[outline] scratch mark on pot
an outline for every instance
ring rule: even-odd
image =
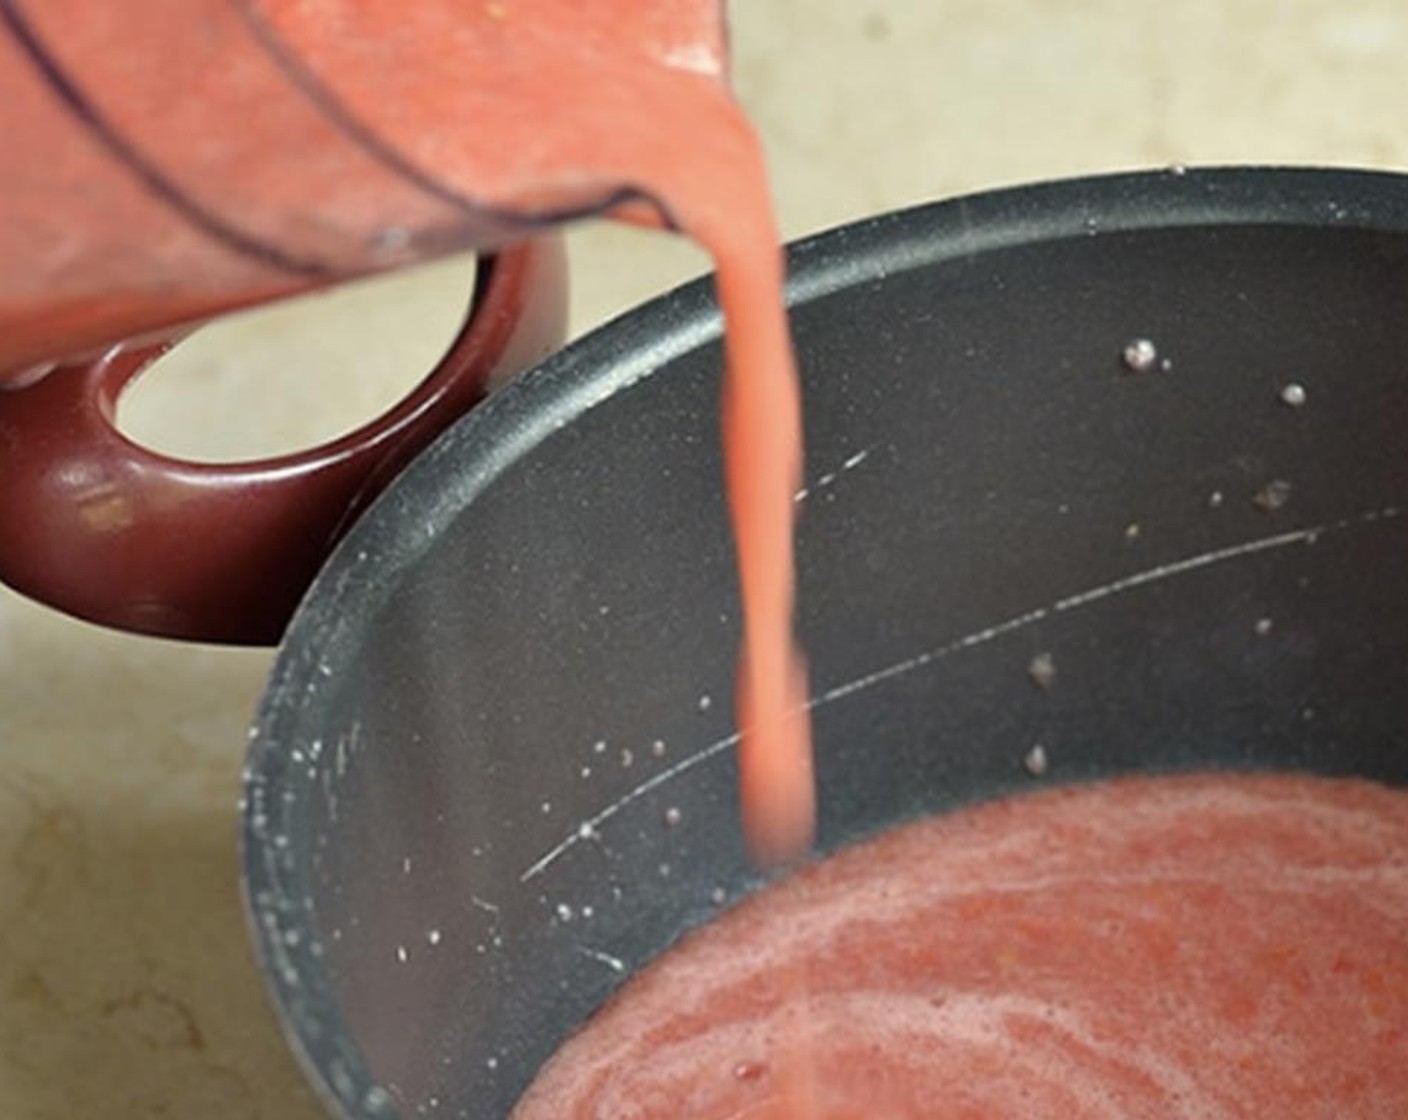
[[[360,722],[354,721],[346,735],[338,739],[335,749],[334,767],[336,775],[340,780],[346,773],[349,755],[355,751],[360,730]]]
[[[811,708],[819,707],[864,690],[891,678],[899,676],[965,649],[985,644],[1008,633],[1021,629],[1045,618],[1052,612],[1049,608],[1041,608],[1020,615],[966,636],[948,644],[920,654],[832,688],[822,693],[809,704]]]
[[[480,909],[495,915],[500,914],[500,907],[476,895],[470,894],[470,900],[473,905]]]
[[[577,949],[586,956],[605,965],[618,974],[625,974],[626,966],[622,960],[605,952],[584,946],[578,944]]]
[[[811,711],[969,649],[979,646],[1053,616],[1063,614],[1148,585],[1230,561],[1299,544],[1312,545],[1322,536],[1403,517],[1403,508],[1391,506],[1335,521],[1227,546],[1147,569],[1105,584],[1058,599],[1050,605],[1034,609],[821,692],[806,705]],[[578,831],[565,837],[519,875],[522,883],[538,876],[581,841],[585,834],[596,834],[600,826],[634,802],[687,771],[736,745],[741,737],[735,733],[711,743],[650,778],[583,822]]]
[[[333,774],[329,768],[325,767],[320,771],[319,779],[329,819],[335,822],[338,818],[338,799],[332,783]]]
[[[837,470],[821,475],[812,486],[800,489],[794,496],[794,501],[798,503],[805,501],[810,495],[834,484],[840,476],[857,467],[868,457],[870,449],[866,448],[859,451],[845,459]]]
[[[660,771],[588,819],[520,874],[520,882],[527,882],[540,874],[565,853],[583,840],[594,836],[602,825],[625,808],[675,777],[738,743],[741,736],[733,733],[706,746],[699,751]]]

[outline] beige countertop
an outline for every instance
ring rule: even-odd
[[[249,951],[238,900],[235,821],[244,736],[271,654],[192,647],[115,635],[46,611],[0,589],[0,1119],[14,1120],[178,1118],[304,1120],[320,1115],[284,1047]],[[737,88],[767,140],[784,227],[790,237],[876,211],[989,186],[1114,168],[1184,163],[1273,162],[1408,165],[1408,6],[1384,0],[737,0],[734,22]],[[396,397],[425,365],[460,307],[467,262],[454,261],[356,293],[256,319],[197,344],[132,400],[131,429],[165,447],[225,455],[294,447],[344,428]],[[704,268],[698,253],[661,235],[591,226],[572,231],[576,332]],[[301,366],[298,378],[269,376],[275,364]]]

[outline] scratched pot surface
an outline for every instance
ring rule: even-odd
[[[805,246],[796,255],[797,338],[807,382],[809,467],[800,544],[801,630],[812,668],[824,850],[931,810],[1030,786],[1134,770],[1276,766],[1408,780],[1402,674],[1408,667],[1408,584],[1396,576],[1408,541],[1408,478],[1398,438],[1408,420],[1401,305],[1408,291],[1408,195],[1384,176],[1167,173],[983,199],[885,220]],[[502,1116],[559,1039],[644,960],[754,884],[739,842],[730,733],[738,611],[719,484],[716,326],[703,288],[682,294],[581,345],[442,442],[349,541],[298,622],[267,701],[251,791],[251,877],[271,965],[293,1021],[317,1019],[310,1054],[352,1107]],[[1231,217],[1274,188],[1285,224],[1247,225]],[[1095,188],[1108,224],[1092,227],[1083,206]],[[1128,229],[1155,217],[1178,228]],[[1351,229],[1373,212],[1380,232]]]

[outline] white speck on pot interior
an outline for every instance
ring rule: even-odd
[[[1264,512],[1276,512],[1283,508],[1288,502],[1291,495],[1292,487],[1290,482],[1282,479],[1277,479],[1269,482],[1253,496],[1253,504]]]
[[[1033,657],[1028,667],[1028,674],[1034,685],[1043,690],[1049,690],[1055,683],[1057,672],[1053,655],[1049,652],[1042,652]]]
[[[1122,362],[1128,371],[1138,373],[1152,372],[1157,366],[1159,357],[1155,344],[1148,338],[1136,338],[1127,342],[1121,353]]]

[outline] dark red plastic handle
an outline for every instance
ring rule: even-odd
[[[303,453],[246,463],[208,464],[181,461],[144,449],[121,434],[115,426],[116,400],[124,387],[172,344],[113,350],[97,361],[59,368],[25,389],[0,390],[0,581],[68,613],[112,627],[171,638],[238,644],[275,644],[307,587],[350,522],[415,454],[486,394],[486,382],[530,366],[562,343],[566,327],[565,261],[561,241],[549,236],[481,261],[475,295],[465,326],[435,370],[389,413],[348,435]]]

